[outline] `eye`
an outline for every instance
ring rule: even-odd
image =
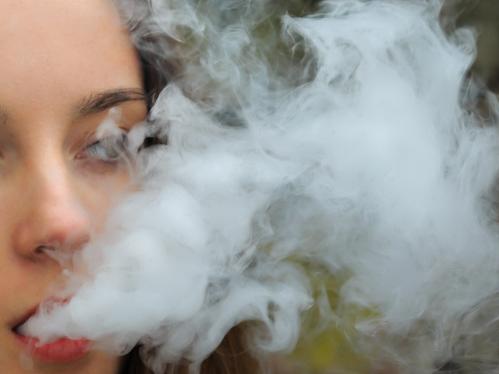
[[[112,162],[117,161],[120,157],[120,152],[114,147],[110,147],[101,141],[97,141],[87,147],[85,151],[88,157],[99,160],[107,162]]]
[[[83,159],[91,161],[99,161],[107,163],[116,163],[125,157],[126,153],[126,135],[123,134],[122,136],[105,138],[96,141],[85,147],[76,157],[78,159]]]

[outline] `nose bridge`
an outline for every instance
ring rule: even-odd
[[[23,194],[26,207],[14,232],[13,243],[17,251],[23,255],[31,256],[36,253],[37,249],[43,246],[68,249],[74,249],[79,247],[88,240],[90,223],[83,203],[78,193],[78,189],[61,152],[46,152],[42,155],[34,155],[28,160],[24,171],[25,189]]]

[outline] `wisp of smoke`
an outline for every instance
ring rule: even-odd
[[[148,123],[129,135],[130,154],[135,154],[137,189],[114,210],[104,232],[74,256],[72,270],[65,270],[67,282],[59,293],[73,296],[66,305],[47,305],[23,327],[46,340],[59,336],[88,337],[107,349],[121,354],[140,343],[147,363],[159,374],[166,364],[187,358],[194,370],[213,351],[232,327],[246,321],[254,352],[290,351],[300,335],[300,317],[314,302],[304,263],[348,276],[340,291],[341,303],[374,310],[373,317],[355,326],[364,350],[396,360],[404,372],[429,373],[450,360],[465,366],[464,358],[479,361],[497,351],[498,333],[492,331],[499,308],[495,294],[499,287],[498,231],[495,223],[493,194],[499,165],[497,125],[470,110],[476,85],[466,75],[474,57],[474,36],[465,29],[446,35],[439,24],[440,1],[342,0],[321,2],[313,14],[301,17],[287,15],[285,2],[269,0],[155,0],[147,1],[122,0],[117,2],[138,49],[168,82],[153,106]],[[153,133],[169,137],[167,145],[135,152],[143,137]],[[278,20],[279,28],[268,22],[273,17]]]

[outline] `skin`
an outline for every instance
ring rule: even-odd
[[[112,373],[117,371],[118,359],[93,350],[84,358],[68,364],[48,364],[27,358],[11,330],[13,322],[49,296],[53,285],[60,276],[61,268],[42,246],[47,246],[58,251],[78,251],[102,226],[114,202],[109,196],[118,196],[130,189],[129,173],[123,162],[110,160],[107,149],[96,143],[95,133],[100,123],[107,117],[110,105],[120,107],[122,115],[118,125],[126,132],[146,117],[146,106],[139,93],[108,97],[110,91],[124,89],[142,90],[142,79],[139,61],[115,10],[108,0],[69,1],[65,0],[1,0],[0,5],[0,83],[0,212],[0,369],[6,373]]]

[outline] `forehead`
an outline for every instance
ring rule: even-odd
[[[139,64],[135,51],[129,40],[127,32],[120,23],[117,11],[110,0],[1,0],[0,5],[0,49],[2,57],[0,61],[0,106],[23,98],[31,104],[47,105],[46,98],[54,99],[54,95],[62,99],[76,99],[84,93],[118,87],[140,85],[141,80]]]

